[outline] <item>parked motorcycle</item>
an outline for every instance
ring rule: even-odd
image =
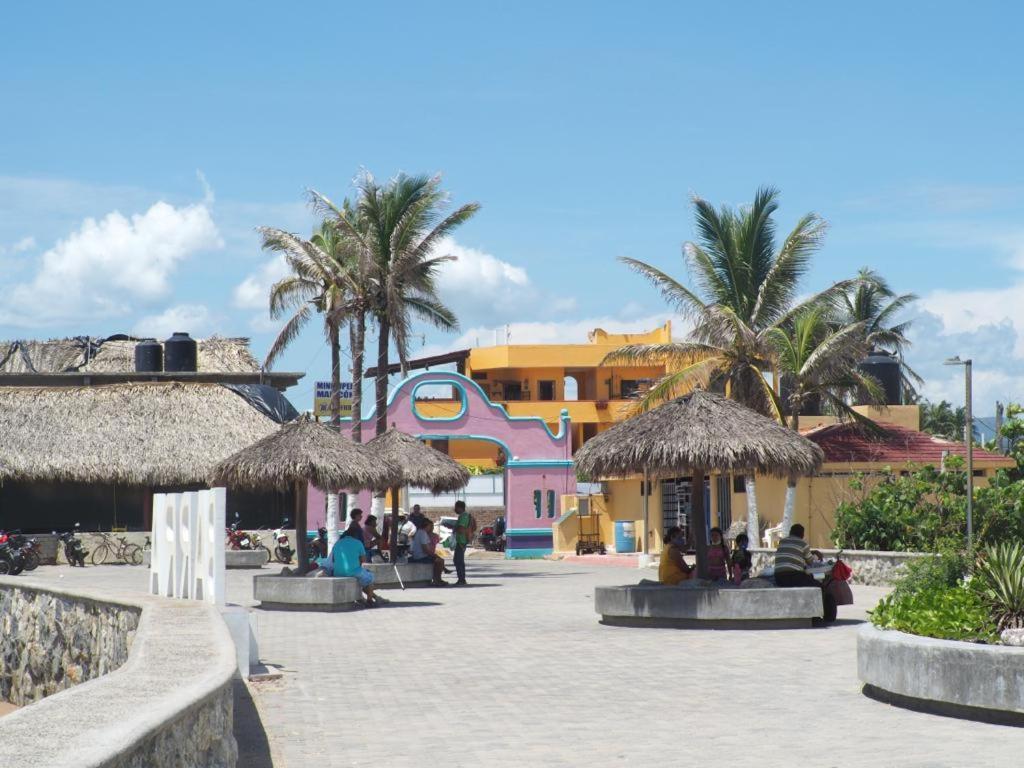
[[[505,551],[506,540],[505,531],[505,522],[503,517],[498,517],[493,526],[486,526],[480,530],[479,537],[480,543],[484,549],[488,551],[501,552]]]
[[[24,559],[20,551],[11,547],[9,541],[0,542],[0,575],[17,575],[24,570]]]
[[[227,530],[227,536],[226,545],[228,549],[237,550],[252,550],[252,540],[248,533],[240,529],[240,524],[236,519]]]
[[[33,571],[39,566],[40,562],[39,545],[36,539],[30,539],[17,530],[8,533],[4,533],[0,538],[0,543],[5,541],[11,549],[20,553],[23,559],[25,571]]]
[[[274,555],[278,562],[286,564],[290,564],[296,550],[289,546],[289,540],[288,535],[283,532],[283,528],[278,528],[271,533],[275,544],[274,549]]]
[[[59,534],[58,538],[62,543],[64,547],[65,558],[72,567],[76,566],[85,567],[85,560],[89,553],[83,546],[81,541],[77,535],[80,525],[76,523],[74,530]]]

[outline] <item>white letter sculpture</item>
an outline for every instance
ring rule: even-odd
[[[224,543],[226,491],[223,487],[195,492],[168,494],[153,494],[153,528],[150,579],[150,593],[160,596],[204,601],[214,605],[224,605],[225,567]]]

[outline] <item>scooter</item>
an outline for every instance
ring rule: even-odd
[[[80,525],[76,522],[74,530],[59,534],[59,539],[63,544],[66,559],[70,566],[74,566],[85,567],[85,561],[89,552],[83,548],[81,540],[77,536]]]
[[[235,520],[227,530],[227,540],[226,542],[227,548],[234,550],[252,550],[252,540],[248,533],[239,529],[239,522]]]
[[[286,564],[290,564],[295,552],[289,545],[289,540],[288,535],[283,532],[283,527],[272,531],[272,536],[274,543],[274,555],[278,562]]]

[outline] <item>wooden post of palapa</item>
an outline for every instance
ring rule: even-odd
[[[308,570],[307,535],[307,484],[299,480],[295,484],[295,531],[296,541],[295,548],[297,563],[297,573],[302,576]]]
[[[692,472],[691,483],[691,520],[694,536],[697,561],[697,572],[699,577],[703,579],[708,578],[707,544],[707,526],[704,511],[705,485],[705,469],[696,467]]]

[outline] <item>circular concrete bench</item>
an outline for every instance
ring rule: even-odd
[[[881,630],[867,623],[858,633],[858,674],[866,695],[899,706],[921,711],[1007,724],[1024,725],[1024,648],[933,639],[890,630]]]
[[[383,589],[392,588],[398,588],[403,584],[407,586],[420,586],[431,583],[433,575],[433,566],[429,563],[404,563],[394,566],[389,563],[370,563],[365,566],[374,574],[374,587]],[[401,576],[401,585],[398,577]],[[396,577],[396,567],[398,573]]]
[[[595,591],[595,608],[603,623],[617,626],[730,629],[800,628],[811,626],[812,620],[823,616],[821,590],[813,587],[789,588],[743,588],[723,586],[697,588],[642,584],[616,587],[598,587]]]
[[[253,579],[253,597],[260,602],[262,608],[273,610],[313,611],[341,611],[354,609],[362,594],[356,579],[349,577],[341,578],[269,575],[260,575]]]

